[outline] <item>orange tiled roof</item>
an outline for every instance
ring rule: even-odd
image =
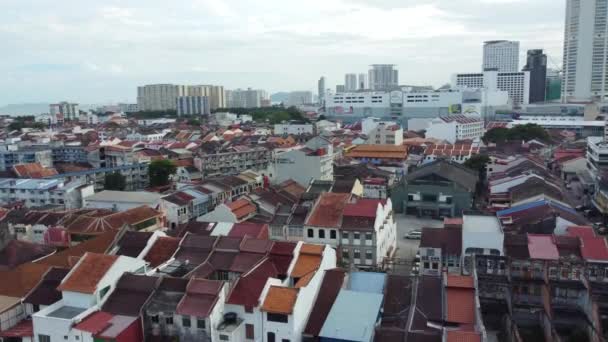
[[[299,279],[295,285],[295,288],[299,288],[306,287],[310,282],[316,273],[317,272],[311,271],[303,277]]]
[[[449,275],[447,277],[447,286],[449,287],[462,288],[466,288],[473,289],[474,287],[474,281],[473,277],[469,276]]]
[[[470,324],[474,324],[475,320],[475,295],[474,290],[461,288],[446,288],[446,320],[451,323]]]
[[[245,199],[240,199],[236,201],[229,204],[228,205],[228,206],[236,217],[239,220],[251,214],[256,212],[257,208],[249,201]]]
[[[479,333],[471,331],[466,331],[456,330],[454,331],[447,331],[447,335],[446,342],[481,342],[481,336]]]
[[[179,246],[180,240],[179,238],[169,237],[159,237],[150,249],[144,258],[144,260],[150,263],[150,267],[154,268],[158,266],[166,261],[172,256]]]
[[[321,256],[322,254],[324,249],[324,245],[308,244],[302,244],[302,245],[300,249],[300,254],[304,254],[317,255]]]
[[[271,285],[262,306],[262,310],[268,312],[288,315],[292,313],[299,291],[298,289],[286,287],[272,286]]]
[[[81,260],[76,269],[62,282],[58,288],[61,291],[69,291],[92,294],[96,291],[98,282],[100,281],[118,258],[118,256],[92,253],[87,253]]]
[[[13,165],[13,170],[18,177],[23,178],[42,178],[58,174],[56,170],[51,168],[47,168],[43,167],[40,163],[27,163],[23,164]]]
[[[322,193],[318,200],[306,222],[306,225],[326,227],[340,227],[342,220],[342,215],[350,194],[334,193]]]
[[[0,271],[0,291],[0,295],[15,297],[23,297],[38,284],[43,276],[52,266],[35,263],[27,263],[21,265],[14,269],[6,271]]]
[[[407,159],[407,147],[402,145],[358,145],[346,154],[347,157],[356,158],[377,158],[400,159]]]
[[[319,268],[321,261],[321,255],[314,255],[304,254],[300,253],[292,271],[290,275],[294,278],[301,278],[312,272],[317,270]]]

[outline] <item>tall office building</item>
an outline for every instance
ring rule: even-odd
[[[179,96],[176,100],[177,113],[179,117],[186,115],[210,115],[210,110],[209,101],[207,96]]]
[[[338,84],[340,85],[336,85],[336,93],[344,93],[345,91],[345,87],[346,86]]]
[[[368,71],[369,79],[369,86],[371,90],[382,91],[394,90],[394,89],[398,88],[399,79],[398,81],[398,70],[395,69],[395,65],[391,64],[377,64],[370,66],[373,68]]]
[[[519,41],[496,40],[494,41],[488,41],[484,42],[483,51],[483,60],[482,71],[493,70],[500,72],[519,72]]]
[[[546,101],[553,101],[560,100],[562,91],[561,92],[562,86],[562,75],[559,70],[551,69],[547,69],[546,86]]]
[[[52,123],[62,123],[65,121],[79,120],[79,108],[77,103],[64,102],[66,101],[55,104],[49,104],[49,111],[51,118]]]
[[[367,80],[367,75],[363,73],[360,73],[358,76],[358,90],[363,90],[368,89]]]
[[[608,73],[607,66],[608,60],[606,56],[608,52],[607,36],[606,32],[607,28],[608,5],[606,0],[567,0],[566,9],[564,40],[562,95],[562,102],[571,102],[597,100],[605,100],[608,95]]]
[[[322,76],[318,81],[318,99],[320,104],[323,105],[325,101],[326,88],[326,80],[324,76]]]
[[[543,49],[535,49],[533,50],[528,50],[527,55],[527,63],[522,70],[530,72],[530,88],[529,103],[545,102],[547,78],[547,55],[543,53]]]
[[[344,85],[345,87],[345,91],[350,92],[358,90],[357,74],[350,73],[345,75],[345,81]]]
[[[227,103],[228,108],[258,108],[262,107],[262,101],[267,98],[267,94],[264,90],[254,89],[249,88],[247,89],[239,89],[228,91],[226,91]]]
[[[203,85],[185,85],[163,84],[156,84],[154,85],[147,85],[138,87],[138,93],[137,102],[139,110],[146,111],[154,111],[177,110],[177,98],[183,96],[205,96],[209,98],[210,109],[225,108],[226,106],[225,94],[223,86]]]

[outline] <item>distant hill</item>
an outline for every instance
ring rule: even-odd
[[[286,103],[288,100],[289,96],[289,92],[277,92],[279,93],[275,93],[270,96],[271,103],[276,104],[282,103]]]

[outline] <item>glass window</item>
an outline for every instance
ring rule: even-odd
[[[360,259],[360,250],[358,249],[354,249],[353,254],[353,255],[355,259]]]
[[[206,327],[206,323],[205,319],[199,318],[197,320],[197,328],[200,329],[205,329]]]
[[[153,315],[155,316],[151,316],[151,321],[154,323],[159,323],[159,316],[157,315]]]
[[[275,333],[271,332],[268,332],[267,335],[267,341],[270,342],[275,342],[276,340],[276,338]]]
[[[309,238],[313,238],[314,236],[314,230],[312,229],[308,229],[307,231],[307,235]]]
[[[337,230],[330,230],[330,239],[336,239],[337,234],[336,231]]]
[[[342,257],[345,259],[349,259],[349,250],[347,249],[343,249],[342,252]]]
[[[358,232],[354,232],[353,235],[355,240],[359,240],[360,238],[360,233]]]
[[[254,339],[254,325],[252,324],[247,324],[245,325],[246,331],[246,338],[249,339]]]
[[[230,341],[230,339],[229,335],[221,334],[219,336],[219,340],[224,341]]]
[[[287,323],[288,321],[288,316],[284,314],[269,313],[268,311],[267,316],[267,320],[269,321],[283,323]]]
[[[185,327],[191,327],[191,320],[189,316],[183,316],[182,319],[182,326]]]
[[[325,230],[323,229],[319,229],[318,233],[319,237],[319,238],[324,239],[325,237]]]
[[[365,239],[368,241],[372,241],[373,239],[373,234],[371,232],[367,232],[366,234],[365,232]]]
[[[168,325],[173,325],[173,317],[171,316],[169,316],[165,318],[165,323]]]
[[[51,340],[50,341],[50,336],[46,335],[39,334],[38,337],[38,341],[41,342],[50,342]]]
[[[365,258],[368,260],[372,260],[373,258],[373,254],[372,250],[369,250],[369,249],[365,251]]]
[[[349,239],[349,232],[342,232],[342,239]]]

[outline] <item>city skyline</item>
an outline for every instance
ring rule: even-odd
[[[269,91],[315,90],[320,75],[326,76],[327,88],[342,83],[346,73],[366,73],[370,64],[395,64],[400,74],[400,83],[441,85],[449,82],[453,73],[478,71],[481,64],[483,41],[503,39],[520,41],[520,66],[528,49],[544,49],[550,58],[548,67],[561,68],[565,3],[543,0],[532,3],[515,0],[431,1],[421,5],[412,1],[381,1],[365,0],[350,2],[335,0],[285,6],[275,1],[252,4],[246,1],[190,1],[177,8],[165,9],[158,0],[143,3],[110,1],[92,5],[69,0],[58,4],[11,0],[4,4],[0,27],[0,36],[6,47],[0,66],[0,104],[69,101],[82,103],[135,102],[139,85],[160,83],[217,84],[229,89],[250,87]]]

